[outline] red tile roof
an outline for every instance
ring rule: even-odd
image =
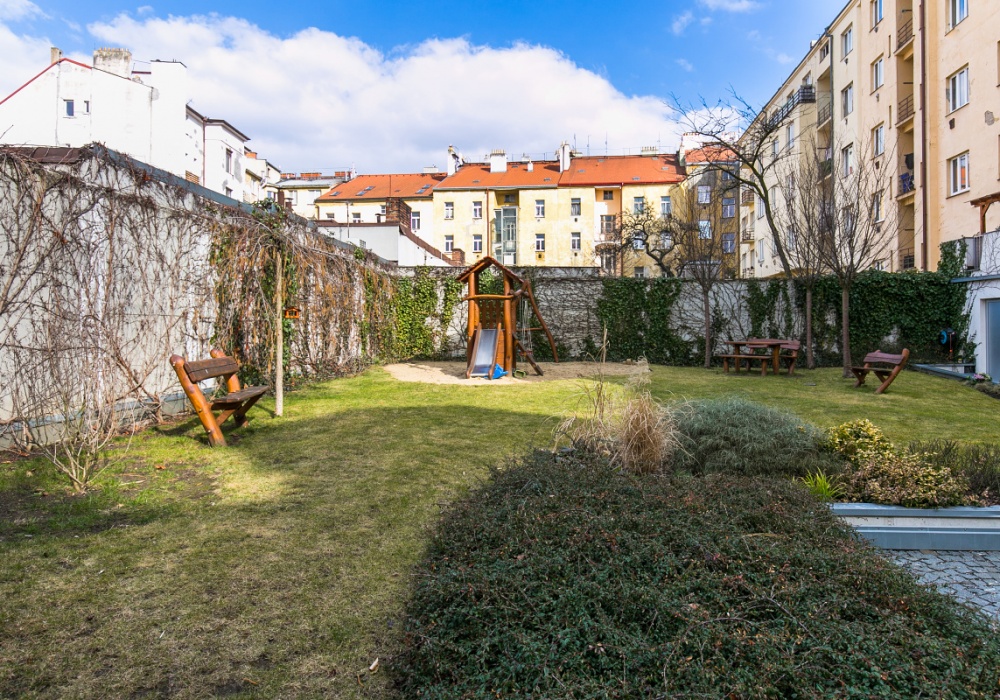
[[[403,173],[405,174],[373,175],[361,175],[353,179],[335,186],[318,198],[316,202],[321,203],[343,201],[384,200],[391,197],[406,199],[431,199],[433,190],[446,175],[442,174]]]
[[[701,148],[692,150],[685,153],[685,162],[690,165],[692,164],[696,165],[727,162],[733,162],[737,160],[736,154],[733,151],[722,146],[707,146]]]
[[[490,164],[472,163],[463,165],[454,175],[448,176],[437,189],[443,190],[464,189],[501,189],[557,187],[560,177],[558,163],[554,161],[534,162],[529,172],[527,163],[515,162],[508,163],[506,172],[490,173]]]
[[[682,182],[685,178],[685,171],[679,164],[677,156],[672,154],[631,156],[590,156],[573,158],[569,169],[560,175],[559,186],[589,186],[643,184],[670,184]]]

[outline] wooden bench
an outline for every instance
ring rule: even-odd
[[[716,355],[723,360],[723,370],[728,373],[730,360],[733,361],[735,372],[739,373],[743,362],[747,362],[747,372],[751,371],[751,363],[755,361],[761,362],[761,375],[766,376],[768,367],[772,365],[772,356],[769,354],[757,354],[736,353],[732,354],[728,354]]]
[[[882,394],[906,365],[910,354],[908,349],[903,349],[901,354],[892,354],[879,351],[872,352],[865,356],[863,367],[850,367],[857,380],[855,388],[859,387],[864,384],[868,373],[874,373],[882,383],[876,390],[875,394]]]
[[[180,355],[172,355],[169,361],[176,373],[184,390],[208,434],[211,447],[227,445],[219,425],[231,416],[238,427],[247,422],[246,413],[268,390],[268,386],[241,387],[237,375],[239,365],[236,360],[225,355],[221,350],[212,349],[210,359],[188,362]],[[226,395],[208,400],[198,386],[198,382],[215,377],[224,377],[228,391]],[[218,416],[213,412],[219,410]]]

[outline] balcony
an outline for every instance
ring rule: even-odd
[[[899,175],[897,198],[907,196],[915,191],[915,179],[912,172],[905,172]]]
[[[772,127],[784,120],[798,104],[816,103],[816,91],[814,85],[802,85],[783,106],[775,111],[770,118],[769,123]]]
[[[898,106],[897,126],[901,125],[913,117],[915,113],[914,104],[914,98],[912,94],[910,94],[901,101]]]
[[[833,109],[832,106],[832,101],[819,107],[817,119],[817,126],[821,126],[832,120]]]
[[[897,34],[897,51],[899,51],[912,41],[914,37],[912,17],[899,26]]]
[[[833,171],[833,161],[832,157],[824,160],[820,161],[819,166],[819,170],[820,180],[825,179],[831,175]]]
[[[748,205],[754,204],[754,199],[755,195],[753,190],[749,188],[744,188],[741,193],[741,204]]]
[[[744,229],[741,234],[741,243],[752,243],[754,240],[754,232],[750,229]]]

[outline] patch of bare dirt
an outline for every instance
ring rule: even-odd
[[[465,362],[457,361],[416,361],[387,365],[383,368],[399,381],[439,384],[484,385],[500,386],[520,383],[583,378],[595,376],[599,370],[598,364],[590,362],[564,362],[556,363],[546,362],[538,363],[544,373],[539,377],[529,364],[519,364],[517,369],[525,369],[526,375],[522,377],[506,376],[496,380],[481,378],[466,379],[465,375],[467,366]],[[603,368],[604,376],[625,376],[640,372],[648,371],[647,366],[634,363],[604,363]]]

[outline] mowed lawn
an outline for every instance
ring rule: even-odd
[[[0,467],[0,697],[152,698],[395,697],[386,669],[400,645],[401,613],[415,563],[442,506],[486,478],[489,467],[534,446],[547,447],[559,418],[583,406],[580,380],[481,386],[433,385],[397,382],[379,368],[358,377],[327,382],[288,395],[284,418],[272,418],[266,402],[247,428],[230,433],[231,449],[210,450],[195,419],[146,431],[134,441],[123,465],[105,474],[88,497],[72,497],[40,461],[12,461]],[[898,442],[939,437],[973,441],[998,441],[997,401],[956,383],[907,371],[884,396],[853,388],[836,370],[804,371],[794,378],[726,375],[717,370],[655,367],[651,391],[666,402],[736,394],[789,410],[823,427],[856,418],[870,418]]]

